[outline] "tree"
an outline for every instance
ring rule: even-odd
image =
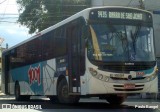
[[[85,8],[90,7],[91,1],[92,0],[17,0],[17,2],[19,5],[19,9],[20,15],[18,21],[21,25],[24,25],[28,27],[29,29],[29,33],[31,34],[37,31],[40,31],[48,27],[53,25],[62,20],[84,9]]]

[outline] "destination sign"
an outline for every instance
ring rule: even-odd
[[[98,11],[98,18],[110,18],[114,19],[112,18],[121,19],[128,19],[139,20],[143,20],[143,14],[141,13],[135,13],[131,12],[133,13],[125,12],[118,12],[104,11]]]
[[[152,17],[150,13],[138,10],[132,9],[120,9],[122,8],[117,9],[113,8],[115,9],[110,8],[112,9],[96,9],[91,11],[90,14],[90,20],[104,19],[108,20],[109,19],[114,19],[127,20],[131,20],[136,21],[134,20],[141,21],[152,21]]]

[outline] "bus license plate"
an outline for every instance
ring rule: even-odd
[[[124,88],[127,89],[134,89],[135,88],[135,84],[124,84]]]

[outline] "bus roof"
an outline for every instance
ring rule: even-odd
[[[136,8],[130,7],[116,6],[104,6],[102,7],[95,7],[87,8],[69,17],[56,24],[49,27],[37,33],[35,33],[37,34],[33,36],[26,40],[25,40],[18,44],[10,48],[3,51],[3,53],[4,53],[17,47],[36,38],[37,38],[42,35],[45,34],[50,31],[59,27],[80,17],[84,17],[84,18],[86,21],[89,16],[89,13],[88,12],[93,9],[109,8],[124,8],[129,9],[127,8],[134,9],[144,11],[150,13],[151,13],[151,12],[144,10]]]

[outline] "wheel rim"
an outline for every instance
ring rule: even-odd
[[[66,98],[68,98],[68,86],[66,85],[62,87],[62,92],[61,92],[63,97]]]

